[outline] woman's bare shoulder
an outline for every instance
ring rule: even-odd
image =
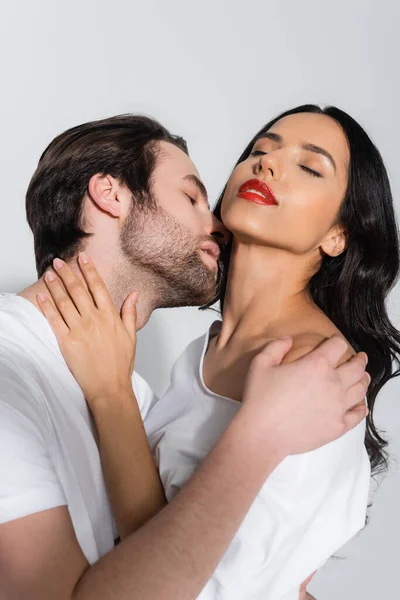
[[[298,359],[315,350],[318,346],[331,337],[336,334],[340,335],[346,342],[348,346],[346,351],[341,358],[337,365],[338,366],[351,358],[355,354],[354,350],[344,337],[336,328],[329,328],[322,331],[304,331],[293,336],[293,345],[291,349],[284,358],[282,362],[287,363],[293,362]]]

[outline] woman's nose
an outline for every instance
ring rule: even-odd
[[[263,155],[259,160],[254,167],[256,168],[255,173],[260,176],[267,180],[271,178],[275,180],[279,179],[281,176],[281,167],[277,158],[271,153]]]

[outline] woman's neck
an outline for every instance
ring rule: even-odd
[[[290,322],[295,322],[298,317],[312,309],[312,301],[306,287],[311,274],[306,275],[310,257],[294,255],[280,249],[236,243],[232,250],[224,305],[223,322],[220,334],[215,344],[221,349],[234,341],[247,349],[259,344],[260,340],[269,339],[278,335],[284,335],[283,327]]]

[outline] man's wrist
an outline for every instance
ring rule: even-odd
[[[274,437],[267,435],[267,428],[263,428],[261,433],[256,421],[240,410],[230,424],[223,437],[228,444],[232,447],[232,456],[236,456],[242,458],[250,463],[253,469],[261,474],[265,480],[270,474],[282,461],[288,455],[282,444],[278,443]]]

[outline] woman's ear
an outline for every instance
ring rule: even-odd
[[[323,252],[327,255],[333,257],[339,256],[346,249],[347,245],[347,233],[342,225],[337,225],[332,228],[324,239],[320,247]]]
[[[88,187],[88,193],[89,197],[92,201],[101,211],[105,212],[114,217],[121,217],[122,208],[121,203],[119,198],[120,188],[119,182],[113,177],[109,175],[104,175],[99,173],[92,176],[90,179]]]

